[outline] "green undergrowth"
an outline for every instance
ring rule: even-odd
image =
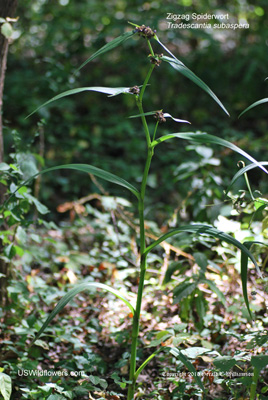
[[[30,342],[58,300],[77,282],[98,282],[108,284],[122,293],[130,293],[128,299],[131,303],[135,298],[138,284],[136,236],[138,232],[138,225],[132,214],[132,205],[126,200],[105,195],[96,194],[80,201],[65,203],[58,207],[66,219],[60,225],[38,226],[32,224],[24,228],[25,234],[17,234],[16,243],[22,250],[12,260],[14,266],[13,277],[8,288],[9,301],[5,317],[1,315],[1,337],[0,376],[8,388],[8,378],[12,379],[12,399],[125,399],[127,386],[132,315],[124,304],[119,302],[112,294],[104,295],[95,290],[80,294],[68,304],[67,309],[54,319],[40,339],[30,348]],[[185,234],[163,243],[162,247],[150,255],[150,267],[146,273],[144,302],[141,314],[142,328],[139,340],[141,344],[137,357],[137,366],[154,351],[159,352],[140,374],[137,385],[137,399],[203,399],[202,394],[194,379],[194,373],[187,370],[176,353],[177,346],[193,364],[208,392],[206,399],[223,399],[230,395],[235,399],[247,399],[253,378],[254,362],[263,363],[258,381],[257,392],[260,400],[266,398],[268,334],[266,328],[268,322],[266,298],[268,285],[267,278],[261,281],[255,270],[249,266],[248,277],[249,300],[256,319],[251,323],[243,298],[239,274],[239,260],[235,249],[205,236],[197,241],[195,236]],[[215,220],[215,225],[222,230],[231,233],[240,240],[249,239],[266,241],[267,237],[267,224],[257,220],[248,225],[248,219],[252,214],[251,205],[244,202],[240,214],[233,208]],[[165,226],[159,227],[147,219],[146,224],[147,242],[163,233]],[[266,269],[265,249],[257,245],[253,252]]]

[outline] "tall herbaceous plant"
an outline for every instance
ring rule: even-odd
[[[64,97],[86,91],[94,91],[106,94],[110,97],[122,94],[134,97],[139,112],[131,118],[139,118],[142,126],[147,147],[147,156],[140,187],[135,186],[118,176],[89,164],[73,164],[61,165],[46,169],[35,175],[24,183],[25,185],[38,175],[59,169],[69,169],[92,174],[99,178],[121,186],[131,192],[136,199],[136,208],[139,220],[139,246],[140,252],[139,283],[136,304],[131,304],[127,295],[123,296],[120,292],[105,284],[97,282],[84,283],[76,285],[62,298],[47,319],[34,339],[32,343],[39,338],[53,318],[59,313],[70,300],[80,292],[93,288],[98,288],[111,293],[123,301],[133,315],[133,320],[131,341],[131,356],[130,361],[127,400],[133,400],[135,392],[135,386],[138,376],[147,364],[163,348],[155,351],[140,365],[136,365],[136,357],[140,323],[140,315],[143,297],[144,282],[147,265],[147,256],[154,248],[167,239],[179,233],[185,232],[200,235],[208,235],[222,240],[236,247],[242,251],[241,264],[241,277],[245,303],[250,314],[247,292],[247,271],[248,257],[253,262],[259,272],[258,265],[249,250],[249,245],[244,245],[229,235],[218,230],[211,226],[203,224],[191,224],[179,227],[166,233],[158,239],[147,245],[145,239],[144,207],[146,198],[147,179],[154,153],[161,144],[169,140],[186,140],[203,144],[218,144],[229,148],[251,161],[252,165],[260,167],[267,173],[264,167],[244,151],[235,145],[219,137],[204,133],[180,132],[171,133],[163,136],[158,133],[159,124],[169,118],[179,123],[189,123],[187,121],[173,117],[169,113],[162,110],[151,110],[144,112],[143,101],[145,90],[150,90],[149,81],[154,70],[159,67],[161,63],[170,66],[193,82],[210,95],[228,116],[227,111],[219,99],[208,86],[180,61],[169,50],[159,39],[155,31],[144,25],[140,26],[135,25],[135,29],[128,31],[119,37],[111,41],[100,49],[82,64],[81,68],[94,59],[120,45],[127,40],[137,35],[144,39],[148,46],[148,54],[144,56],[148,63],[148,71],[142,84],[132,87],[85,87],[69,90],[54,97],[36,110]],[[164,350],[169,351],[175,356],[191,371],[195,371],[194,367],[179,349],[166,346]],[[156,121],[153,131],[148,130],[147,116],[154,116]],[[155,40],[163,49],[164,54],[155,54],[152,44]],[[205,391],[201,380],[196,373],[195,378],[197,383],[203,391]]]

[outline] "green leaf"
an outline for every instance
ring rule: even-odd
[[[49,346],[48,345],[45,341],[39,339],[35,341],[35,345],[43,348],[46,350],[49,350]]]
[[[256,102],[255,102],[248,107],[240,114],[238,118],[240,118],[240,117],[251,109],[261,104],[268,102],[268,98],[265,98],[260,100]]]
[[[179,303],[182,299],[187,297],[195,290],[197,286],[197,282],[192,283],[190,282],[184,282],[175,287],[174,292],[174,297],[173,304],[175,304]]]
[[[268,365],[268,355],[258,355],[256,356],[252,356],[251,360],[251,364],[256,368],[259,370],[263,369],[264,368]]]
[[[86,91],[93,91],[110,95],[111,96],[115,96],[124,93],[132,94],[130,91],[131,87],[119,87],[115,88],[103,87],[82,87],[80,88],[72,89],[61,93],[52,98],[44,103],[27,116],[26,119],[28,118],[42,108],[57,100],[71,95],[80,93]]]
[[[257,165],[254,163],[252,163],[242,168],[236,173],[232,179],[231,183],[230,184],[225,192],[225,195],[227,195],[233,185],[237,180],[239,178],[245,174],[248,171],[254,168],[259,167],[259,165]],[[268,165],[268,162],[259,162],[259,164],[263,166]]]
[[[158,112],[160,111],[158,110],[154,111],[148,112],[140,114],[139,114],[132,116],[128,117],[130,118],[134,118],[146,116],[155,115],[157,111]],[[175,118],[174,117],[167,113],[163,113],[163,116],[166,118],[172,118],[175,122],[186,123],[190,124],[190,122],[186,120],[183,120]]]
[[[24,230],[21,226],[17,226],[19,227],[17,228],[15,236],[18,242],[23,245],[26,243],[27,238],[27,234],[25,230],[25,228]]]
[[[219,99],[209,87],[196,75],[187,67],[173,55],[173,58],[162,56],[161,59],[162,60],[169,63],[171,66],[183,75],[192,81],[212,97],[224,111],[228,116],[230,115]]]
[[[203,272],[205,272],[207,268],[208,262],[207,258],[205,254],[199,252],[195,252],[193,255],[195,259],[196,262]]]
[[[218,238],[224,241],[237,247],[249,257],[257,268],[258,268],[257,262],[253,256],[247,248],[240,242],[231,236],[211,226],[203,224],[195,224],[191,225],[187,225],[173,230],[165,234],[155,241],[144,250],[144,257],[155,247],[159,244],[171,237],[179,233],[184,232],[194,233],[199,235],[206,234],[206,235]]]
[[[135,115],[128,117],[131,118],[136,118],[144,116],[156,115],[155,114],[158,110],[154,111],[152,111],[148,112]]]
[[[236,363],[236,361],[233,357],[229,356],[221,356],[223,357],[218,357],[214,359],[213,363],[220,371],[225,372],[229,371]]]
[[[166,284],[170,282],[173,274],[178,270],[183,268],[183,263],[181,262],[173,262],[171,263],[170,263],[166,271],[165,276],[163,282],[163,284]]]
[[[243,296],[250,316],[252,319],[252,315],[249,306],[249,304],[247,292],[247,281],[248,263],[248,259],[247,255],[242,252],[241,255],[241,276],[242,284]],[[243,245],[249,250],[252,244],[256,244],[265,245],[264,243],[256,241],[248,241],[243,243]],[[261,271],[260,273],[259,267],[257,267],[257,271],[259,272],[259,275],[261,275]]]
[[[96,376],[90,375],[89,378],[91,382],[95,385],[98,385],[100,382],[100,378]]]
[[[13,29],[12,26],[9,22],[5,22],[1,27],[1,32],[6,39],[12,38],[11,37],[13,33]]]
[[[199,143],[206,144],[208,143],[213,144],[217,144],[229,148],[234,151],[240,154],[252,162],[257,166],[263,170],[264,172],[268,173],[268,171],[260,163],[247,153],[241,149],[237,146],[226,140],[210,134],[198,132],[199,133],[187,132],[181,133],[176,133],[165,135],[159,138],[152,142],[152,147],[154,147],[158,144],[164,141],[174,138],[179,138],[193,141]]]
[[[0,372],[0,392],[3,397],[4,400],[9,400],[11,396],[12,388],[12,382],[10,376],[4,373]]]
[[[197,373],[197,372],[194,366],[193,365],[185,356],[181,351],[175,348],[171,348],[170,353],[180,360],[193,375],[194,378],[197,383],[202,390],[205,391],[205,389],[201,380]]]
[[[210,349],[202,347],[190,347],[180,351],[187,357],[195,360],[197,357],[203,354],[211,351]]]
[[[51,394],[47,399],[48,400],[66,400],[66,397],[61,394],[53,393],[55,394]]]
[[[159,352],[163,350],[162,348],[159,348],[148,357],[137,370],[134,375],[134,381],[136,381],[139,375],[145,367]]]
[[[35,205],[36,208],[39,213],[43,215],[49,213],[49,209],[44,205],[35,197],[27,193],[23,195],[25,198],[29,199],[30,203]],[[39,174],[38,172],[37,176]]]
[[[6,257],[10,260],[17,254],[16,251],[15,247],[12,242],[11,244],[10,244],[6,247],[5,247],[3,252]]]
[[[157,334],[155,339],[152,340],[148,346],[149,347],[154,347],[158,346],[163,342],[167,340],[169,338],[173,336],[171,332],[166,331],[162,331]]]
[[[6,171],[10,169],[10,166],[7,164],[3,162],[1,163],[0,164],[0,171]]]
[[[118,291],[104,284],[96,282],[91,282],[89,283],[83,283],[78,285],[72,289],[64,296],[62,298],[48,317],[32,342],[31,345],[37,340],[47,327],[52,320],[70,301],[78,294],[85,290],[93,288],[99,288],[109,292],[113,294],[124,302],[129,308],[132,314],[134,315],[135,311],[133,307],[127,299]]]
[[[214,282],[208,279],[202,278],[200,281],[200,283],[204,283],[208,285],[213,292],[217,295],[219,299],[224,305],[226,304],[226,300],[224,295],[219,289]]]
[[[163,116],[166,118],[171,118],[176,122],[182,123],[186,123],[191,124],[189,121],[185,120],[183,120],[175,118],[169,114],[168,113],[164,113]]]
[[[90,174],[92,174],[100,178],[124,187],[129,190],[139,199],[140,195],[137,189],[129,183],[123,179],[111,173],[93,166],[88,164],[67,164],[53,167],[43,170],[38,173],[34,175],[29,179],[22,183],[12,194],[6,202],[7,203],[14,195],[19,189],[33,180],[36,176],[52,171],[62,169],[71,169]]]
[[[135,30],[133,30],[131,31],[125,32],[125,33],[118,37],[114,39],[102,47],[85,61],[75,72],[75,73],[79,71],[81,69],[88,63],[97,57],[115,48],[130,38],[136,33]]]
[[[243,292],[245,302],[250,315],[251,315],[247,294],[247,269],[248,257],[253,262],[259,275],[262,279],[262,275],[260,271],[257,263],[254,257],[245,245],[240,242],[231,236],[211,226],[203,224],[195,224],[193,225],[186,225],[171,231],[162,236],[157,240],[147,247],[144,252],[143,257],[146,257],[149,252],[155,247],[162,242],[175,235],[179,233],[184,232],[194,233],[200,235],[205,234],[217,238],[235,246],[241,250],[241,276]]]
[[[197,293],[197,297],[194,297],[194,301],[196,309],[197,316],[195,318],[194,316],[194,321],[195,325],[200,332],[204,327],[204,319],[206,314],[206,310],[207,302],[203,295],[203,293],[198,289]]]

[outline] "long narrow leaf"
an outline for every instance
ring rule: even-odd
[[[172,118],[175,122],[186,123],[191,124],[189,121],[185,120],[183,120],[175,118],[169,114],[168,113],[164,113],[163,116],[166,118]]]
[[[34,339],[31,344],[32,345],[41,335],[55,316],[78,294],[85,290],[88,290],[92,288],[99,288],[109,292],[113,294],[124,302],[129,308],[132,314],[134,315],[135,311],[133,307],[130,303],[121,293],[107,285],[101,283],[95,282],[88,283],[83,283],[75,287],[68,292],[58,303],[47,319],[44,323]]]
[[[173,304],[177,304],[181,302],[184,298],[189,296],[196,288],[198,284],[198,282],[184,282],[180,284],[174,289],[174,297]]]
[[[211,226],[203,224],[195,224],[191,225],[186,225],[179,228],[174,229],[162,236],[147,247],[144,252],[144,257],[154,248],[161,243],[169,238],[174,236],[182,232],[194,233],[199,235],[203,234],[217,238],[235,246],[238,248],[248,256],[254,264],[260,275],[262,277],[261,273],[260,273],[258,265],[255,259],[249,250],[240,242],[231,236],[226,233],[219,230]]]
[[[137,370],[135,373],[134,377],[134,381],[136,381],[138,377],[147,364],[161,351],[163,351],[163,349],[161,348],[159,348],[148,357]]]
[[[226,304],[226,300],[224,294],[222,293],[214,282],[208,279],[204,278],[203,278],[198,282],[207,284],[213,292],[217,295],[219,299],[224,305]],[[248,260],[248,256],[246,255],[245,256]]]
[[[136,118],[144,116],[156,115],[154,114],[158,111],[156,110],[157,111],[152,111],[148,112],[135,115],[128,117],[131,118]]]
[[[187,67],[180,61],[175,57],[171,58],[170,57],[162,56],[161,59],[162,60],[168,63],[176,70],[189,79],[202,89],[213,98],[228,116],[229,114],[228,112],[222,103],[212,90],[210,89],[206,83],[205,83]]]
[[[252,319],[252,316],[249,305],[247,291],[247,282],[248,262],[248,257],[242,251],[241,258],[241,276],[242,284],[243,296],[250,316]],[[248,241],[243,243],[243,244],[248,250],[254,244],[266,245],[264,243],[256,241]]]
[[[172,58],[179,61],[173,53],[161,42],[157,36],[156,34],[154,37],[157,41],[164,49],[166,51],[172,56]]]
[[[140,114],[139,114],[132,116],[128,117],[131,118],[136,118],[146,116],[154,115],[158,112],[160,111],[158,110],[154,111],[148,112]],[[171,115],[167,113],[163,113],[163,117],[168,118],[172,118],[175,122],[186,123],[190,124],[190,122],[186,120],[183,120],[175,118]]]
[[[203,391],[205,391],[205,389],[201,380],[197,373],[197,372],[194,366],[193,365],[181,351],[176,348],[171,348],[170,351],[170,353],[180,360],[191,373],[194,378],[196,382]]]
[[[228,116],[230,116],[228,112],[216,95],[214,93],[204,82],[179,60],[176,57],[159,39],[156,34],[155,36],[154,36],[157,41],[164,49],[166,51],[172,56],[172,58],[163,56],[161,60],[168,62],[171,66],[192,81],[211,96],[219,105],[224,111]]]
[[[256,160],[242,149],[230,142],[226,140],[210,134],[204,133],[183,132],[181,133],[176,133],[165,135],[152,142],[152,147],[154,147],[158,144],[164,141],[174,138],[179,138],[193,141],[198,143],[207,144],[207,143],[216,144],[229,148],[234,151],[240,154],[252,162],[257,166],[263,170],[264,172],[268,173],[268,171],[264,168],[262,164]]]
[[[125,93],[131,94],[130,89],[132,88],[128,87],[119,87],[115,88],[103,87],[82,87],[80,88],[72,89],[61,93],[55,96],[49,100],[44,103],[27,116],[26,118],[30,117],[32,115],[42,108],[57,100],[71,95],[80,93],[86,91],[93,91],[110,95],[111,96],[115,96],[120,94]]]
[[[227,195],[233,185],[237,180],[238,179],[242,176],[247,172],[252,169],[257,167],[259,166],[254,163],[252,163],[242,168],[236,173],[232,179],[231,183],[230,184],[226,190],[225,193]],[[268,165],[268,162],[262,162],[262,161],[258,163],[263,166],[264,166]]]
[[[118,185],[122,186],[130,191],[139,199],[140,195],[137,189],[125,180],[124,179],[104,170],[101,169],[88,164],[65,164],[67,165],[62,165],[49,168],[41,171],[34,175],[30,178],[21,184],[7,201],[9,201],[11,198],[21,187],[26,185],[39,175],[52,171],[62,169],[70,169],[88,173],[96,176],[107,181],[114,183]]]
[[[114,39],[106,44],[98,50],[83,63],[75,72],[77,72],[81,69],[88,63],[97,57],[115,48],[133,36],[136,32],[135,30],[131,30],[133,31],[126,32],[120,36]]]
[[[248,262],[248,258],[246,254],[245,253],[241,253],[241,273],[242,287],[243,295],[247,309],[249,313],[251,320],[252,318],[252,314],[249,305],[247,287],[247,280]],[[244,246],[249,249],[251,244],[248,243],[250,242],[244,242]]]
[[[194,225],[186,225],[171,231],[162,236],[146,248],[144,254],[145,258],[149,252],[159,244],[164,241],[171,237],[176,235],[182,232],[186,232],[193,233],[200,235],[205,234],[219,239],[235,246],[242,251],[241,260],[241,276],[243,291],[244,299],[249,312],[251,316],[247,294],[247,291],[245,290],[247,283],[247,275],[245,271],[247,271],[247,260],[249,257],[254,264],[259,275],[262,279],[262,274],[254,257],[245,245],[240,242],[231,236],[211,226],[203,224],[198,224]]]
[[[253,108],[261,104],[268,102],[268,98],[265,98],[260,100],[256,102],[255,102],[244,110],[239,116],[238,118],[239,118],[244,114]]]

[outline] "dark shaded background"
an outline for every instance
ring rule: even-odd
[[[32,154],[42,156],[46,167],[67,163],[89,163],[115,173],[136,185],[140,181],[146,153],[144,137],[140,121],[126,118],[137,113],[134,99],[124,96],[109,98],[105,95],[89,92],[63,99],[40,111],[29,119],[24,118],[46,100],[65,90],[82,86],[130,86],[142,84],[149,66],[148,53],[144,40],[135,38],[88,64],[76,78],[73,74],[75,69],[101,46],[131,28],[127,21],[148,25],[157,30],[158,37],[191,69],[212,88],[232,115],[229,119],[214,101],[198,87],[164,63],[154,73],[144,100],[145,111],[163,109],[176,117],[191,120],[192,126],[179,125],[170,120],[161,129],[160,133],[182,131],[202,131],[214,134],[236,143],[260,161],[266,159],[267,123],[267,108],[264,104],[238,120],[239,113],[253,102],[267,96],[267,47],[268,43],[267,32],[268,25],[266,0],[259,1],[257,6],[254,1],[196,1],[192,0],[174,1],[145,1],[43,0],[20,1],[17,11],[19,19],[15,26],[16,39],[10,48],[4,98],[4,124],[6,161],[10,161],[9,154],[14,153],[14,141],[17,151],[23,154],[24,160]],[[162,212],[170,214],[184,199],[188,208],[188,215],[199,220],[207,220],[213,217],[202,207],[206,203],[222,200],[222,193],[237,170],[236,163],[240,158],[221,148],[215,148],[214,156],[221,161],[219,166],[208,164],[204,166],[199,163],[206,158],[203,150],[202,157],[187,142],[171,142],[158,149],[152,167],[149,183],[148,215],[153,209],[160,223],[164,217]],[[60,171],[42,177],[42,188],[38,197],[54,212],[58,204],[99,190],[86,175]],[[180,14],[203,13],[229,13],[230,22],[248,22],[250,29],[211,31],[200,29],[193,30],[168,29],[166,17],[168,13]],[[265,192],[264,174],[256,170],[250,174],[255,189]],[[198,166],[190,176],[182,176],[177,170],[178,166],[189,161]],[[113,194],[122,195],[121,189],[105,184],[105,188]],[[193,179],[203,179],[203,187],[193,187]],[[157,43],[153,43],[156,52],[163,52]],[[35,157],[37,166],[41,168],[40,158]],[[191,191],[195,191],[195,197],[188,196]]]

